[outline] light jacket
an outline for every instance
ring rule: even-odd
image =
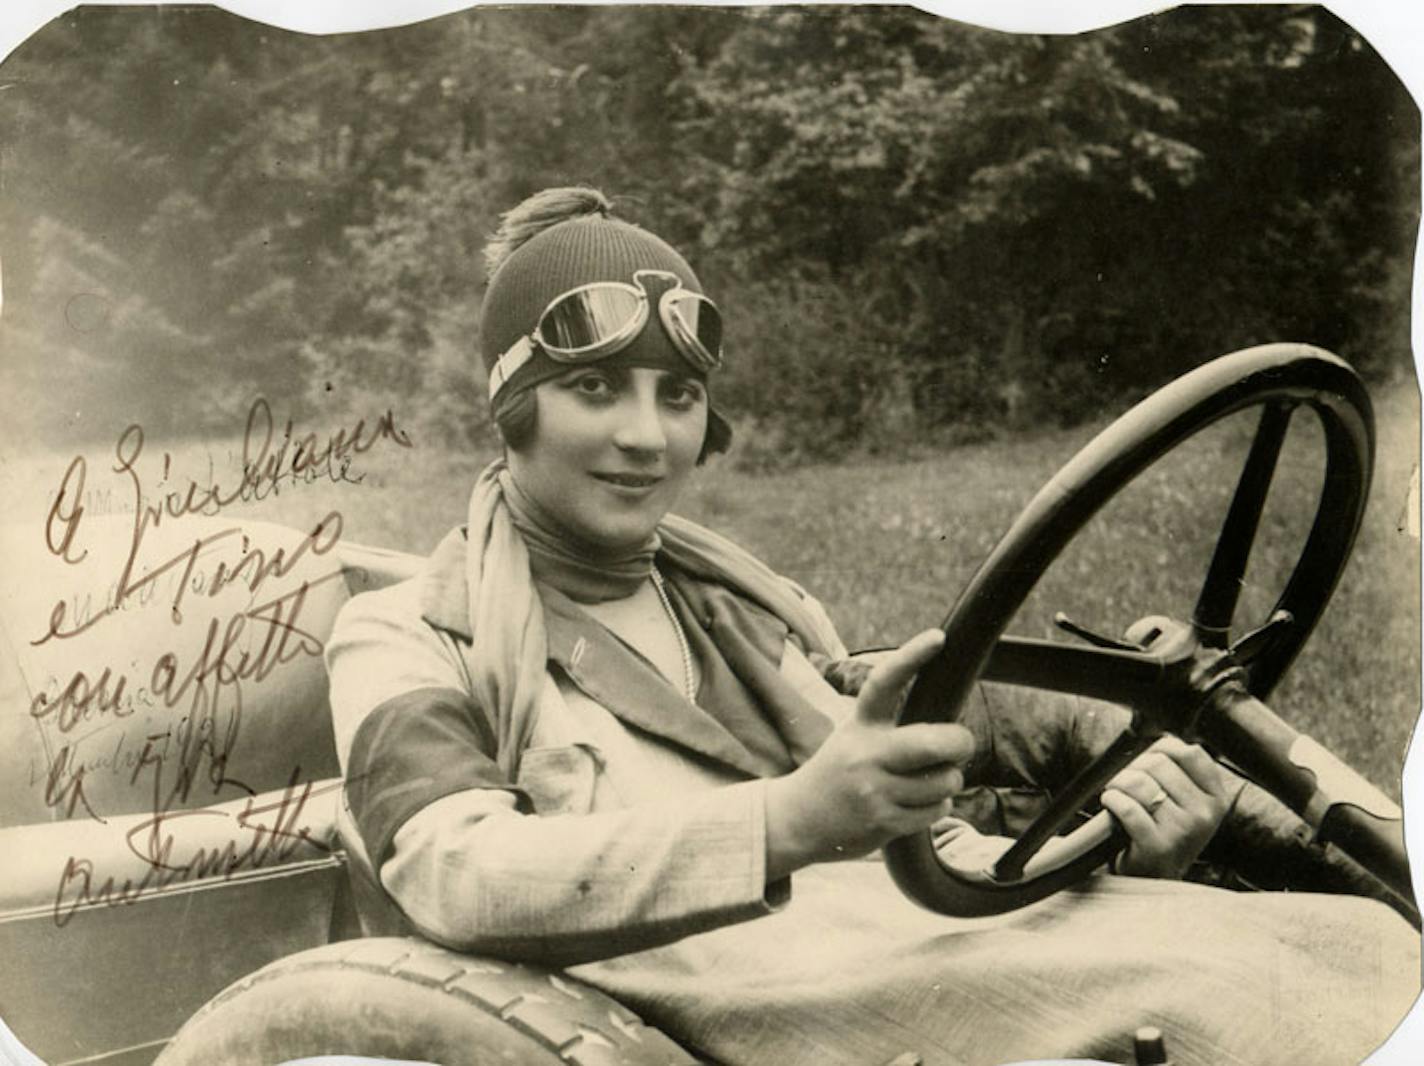
[[[543,587],[550,662],[534,728],[513,783],[499,776],[469,693],[462,601],[443,593],[463,582],[463,552],[447,540],[418,579],[354,598],[342,612],[326,650],[338,751],[346,774],[380,773],[380,796],[350,780],[342,833],[379,873],[379,881],[417,931],[447,945],[508,957],[564,964],[637,950],[770,912],[787,899],[790,884],[766,882],[764,780],[772,768],[711,716],[690,708],[682,695],[568,599]],[[833,690],[773,616],[744,604],[726,605],[714,599],[714,611],[739,616],[689,619],[716,638],[719,628],[734,626],[824,721],[794,723],[788,731],[822,737],[853,702]],[[353,768],[353,746],[364,722],[367,726]],[[381,748],[377,770],[369,771],[372,745]]]

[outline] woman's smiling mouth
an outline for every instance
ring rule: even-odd
[[[606,483],[621,487],[639,489],[652,487],[663,480],[661,476],[641,474],[605,472],[594,472],[592,476]]]

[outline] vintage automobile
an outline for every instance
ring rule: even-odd
[[[442,1063],[680,1063],[697,1059],[603,994],[559,973],[468,955],[384,932],[369,874],[347,859],[336,829],[340,790],[320,651],[335,614],[350,595],[412,576],[417,557],[343,542],[337,522],[302,531],[255,521],[146,512],[92,517],[61,494],[44,529],[6,529],[2,546],[11,566],[0,610],[0,778],[0,1013],[19,1039],[48,1064],[262,1064],[333,1052]],[[956,654],[936,661],[915,682],[902,721],[950,716],[978,677],[1106,698],[1133,708],[1133,725],[1006,848],[962,862],[942,862],[927,834],[895,841],[885,851],[889,873],[910,897],[942,913],[981,916],[1024,905],[1093,872],[1123,843],[1106,814],[1079,816],[1110,775],[1166,731],[1201,742],[1279,797],[1310,825],[1327,880],[1304,888],[1350,888],[1381,897],[1419,927],[1396,805],[1324,749],[1280,720],[1262,702],[1304,644],[1341,574],[1361,519],[1371,474],[1374,433],[1368,394],[1345,362],[1316,348],[1281,344],[1246,350],[1204,365],[1138,405],[1091,442],[1035,497],[960,595],[944,624]],[[1143,644],[1095,636],[1067,622],[1076,644],[1003,635],[1040,574],[1110,496],[1175,446],[1225,415],[1259,407],[1259,424],[1189,624],[1160,623]],[[1299,560],[1264,625],[1233,633],[1240,584],[1291,414],[1302,407],[1318,419],[1327,447],[1319,503]],[[1145,1033],[1139,1061],[1165,1061]]]

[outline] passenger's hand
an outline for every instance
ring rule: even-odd
[[[1102,805],[1120,821],[1131,841],[1118,864],[1118,872],[1137,876],[1171,878],[1180,877],[1208,844],[1245,782],[1221,766],[1199,745],[1190,745],[1171,735],[1162,738],[1110,781],[1101,797]]]
[[[894,838],[926,828],[949,811],[953,794],[963,787],[962,767],[974,750],[972,736],[962,725],[943,723],[918,723],[897,728],[895,721],[907,688],[918,670],[941,649],[944,634],[933,629],[914,638],[878,663],[857,696],[855,713],[846,718],[808,761],[788,775],[768,781],[766,799],[768,879],[775,879],[809,863],[862,856]]]

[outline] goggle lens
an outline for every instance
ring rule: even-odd
[[[644,299],[636,292],[624,287],[600,285],[586,288],[568,294],[548,308],[538,324],[538,333],[542,343],[562,355],[572,355],[604,345],[609,338],[622,334],[644,305]]]
[[[714,304],[704,296],[689,292],[684,292],[668,298],[668,311],[680,321],[691,339],[695,341],[705,355],[698,361],[705,370],[720,365],[722,356],[722,322],[720,313]]]
[[[635,286],[620,282],[595,282],[567,292],[550,303],[538,321],[534,332],[518,341],[498,359],[490,374],[491,400],[535,354],[536,346],[557,363],[582,363],[600,360],[625,348],[647,325],[651,302],[656,300],[659,317],[678,352],[691,366],[704,373],[722,365],[722,323],[719,311],[708,297],[683,289],[677,275],[662,270],[641,270],[634,273]],[[657,282],[651,291],[647,282]]]

